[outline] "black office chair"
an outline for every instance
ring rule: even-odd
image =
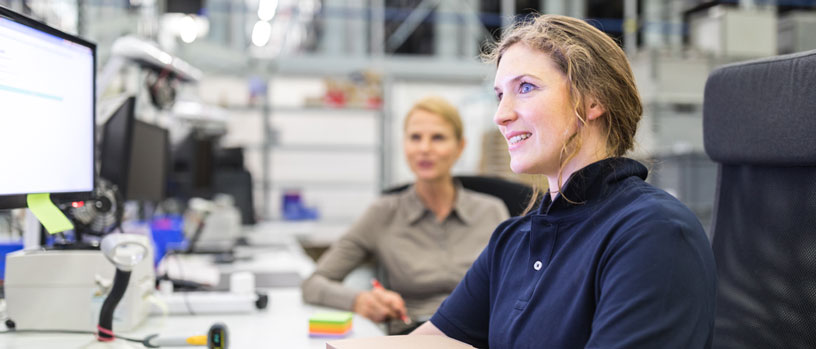
[[[483,193],[497,197],[504,202],[511,216],[518,216],[524,211],[530,198],[532,197],[533,189],[528,185],[503,179],[498,177],[476,176],[455,176],[454,178],[460,181],[463,187],[474,191]],[[411,184],[405,184],[384,190],[382,194],[387,194],[396,193],[405,190]]]
[[[711,73],[706,84],[703,113],[705,150],[720,165],[712,231],[718,274],[718,290],[714,340],[714,348],[816,348],[816,51],[724,66]]]

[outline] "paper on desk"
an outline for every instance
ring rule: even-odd
[[[27,203],[28,207],[43,225],[50,234],[54,234],[68,230],[74,229],[74,227],[70,220],[65,216],[61,210],[54,205],[50,198],[50,193],[42,193],[40,194],[31,194],[27,195]]]
[[[326,349],[350,349],[348,348],[361,349],[387,348],[394,349],[412,349],[416,348],[431,349],[473,349],[472,346],[444,336],[430,335],[403,335],[399,336],[389,336],[346,339],[326,342]]]
[[[165,274],[172,279],[191,281],[206,285],[213,286],[218,285],[220,280],[220,273],[218,269],[208,258],[201,256],[183,256],[175,255],[171,258],[163,258],[157,267],[157,274]]]

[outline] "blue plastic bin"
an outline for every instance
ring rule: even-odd
[[[183,217],[176,215],[169,215],[157,218],[152,221],[150,225],[154,244],[154,266],[157,266],[159,262],[167,252],[172,251],[187,250],[188,242],[184,235],[183,228]]]
[[[22,242],[5,242],[0,244],[0,280],[4,280],[5,270],[5,262],[7,254],[18,250],[22,250],[23,246]]]

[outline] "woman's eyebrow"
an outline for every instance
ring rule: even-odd
[[[521,74],[507,80],[505,81],[508,82],[516,82],[526,77],[532,78],[538,80],[542,80],[540,79],[534,75],[524,73],[526,74]],[[495,92],[499,92],[499,88],[498,86],[494,86],[494,90]]]

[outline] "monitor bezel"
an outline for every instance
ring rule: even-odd
[[[73,35],[66,33],[26,16],[13,11],[0,5],[0,17],[34,29],[72,42],[86,47],[91,50],[93,63],[92,76],[92,116],[91,123],[92,127],[91,134],[93,138],[96,133],[96,117],[97,99],[96,95],[97,63],[97,49],[96,44]],[[53,202],[57,203],[86,200],[92,198],[96,183],[97,177],[95,165],[91,167],[92,181],[92,188],[88,191],[49,193]],[[21,193],[17,194],[8,194],[0,195],[0,209],[24,208],[27,207],[27,195],[37,193]],[[91,142],[91,151],[92,160],[91,164],[95,164],[97,160],[95,150],[96,144],[95,139]],[[60,175],[57,170],[54,175]]]

